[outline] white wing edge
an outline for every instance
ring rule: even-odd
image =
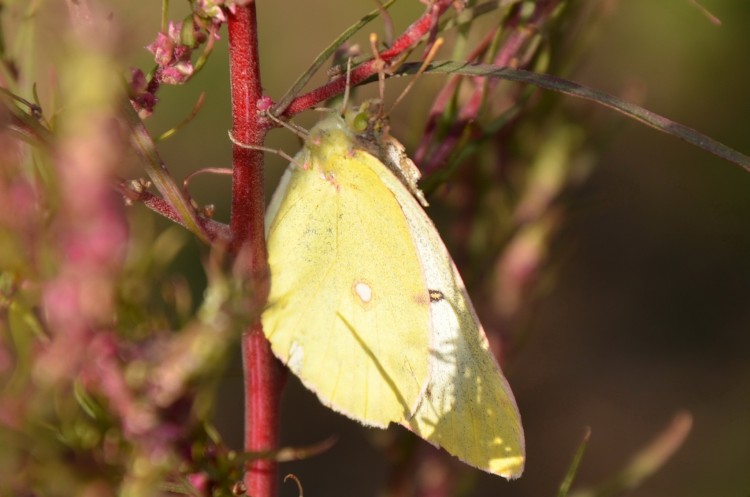
[[[489,349],[488,339],[480,322],[458,270],[433,223],[406,185],[388,168],[384,168],[379,174],[396,198],[406,217],[423,269],[428,290],[437,290],[444,292],[451,288],[457,288],[468,312],[476,325],[479,340],[492,362],[517,418],[520,423],[521,417],[512,391],[495,357]],[[433,327],[431,346],[434,349],[430,351],[433,356],[439,356],[455,337],[450,326]],[[440,383],[440,379],[432,376],[437,369],[437,359],[432,358],[430,364],[431,376],[430,387]],[[510,473],[511,472],[500,473],[493,471],[488,467],[479,467],[479,469],[511,479],[520,476],[520,472]],[[521,453],[520,457],[525,459],[525,439],[522,427],[519,432]],[[458,373],[455,369],[451,374],[444,365],[440,368],[443,377]],[[433,315],[441,311],[436,306],[432,306]],[[452,454],[460,459],[475,465],[456,454]],[[445,267],[450,267],[450,273],[446,273]],[[439,444],[426,440],[433,445],[440,446]],[[415,414],[419,414],[420,406]],[[439,399],[444,401],[449,399]]]

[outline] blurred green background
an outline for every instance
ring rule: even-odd
[[[632,455],[654,438],[681,408],[694,415],[694,428],[685,445],[662,470],[629,496],[674,496],[750,495],[750,174],[700,150],[606,110],[590,106],[596,123],[618,124],[598,156],[595,174],[571,202],[568,222],[553,247],[555,287],[538,308],[527,344],[505,369],[523,416],[527,440],[528,462],[524,477],[511,483],[483,474],[471,495],[554,496],[586,426],[593,432],[576,483],[597,484],[624,467]],[[573,80],[616,95],[633,94],[644,107],[687,125],[744,152],[749,153],[750,77],[747,50],[750,45],[750,2],[703,0],[702,4],[723,21],[722,27],[711,24],[689,0],[630,0],[610,3],[613,8]],[[379,434],[326,410],[291,377],[284,398],[283,443],[296,446],[314,443],[335,433],[340,439],[332,450],[311,460],[282,466],[282,472],[295,472],[309,496],[377,495],[386,474],[377,444]],[[270,96],[277,99],[328,42],[374,6],[369,0],[316,2],[299,0],[259,2],[261,63],[264,86]],[[192,124],[159,148],[178,179],[197,167],[230,166],[230,145],[225,132],[231,127],[225,33],[205,71],[188,86],[160,90],[162,102],[149,126],[155,133],[170,128],[188,114],[201,89],[207,92],[206,106]],[[237,363],[222,386],[217,423],[229,443],[240,449],[242,442],[242,381]],[[423,123],[426,91],[415,91],[396,112],[393,133],[413,148]],[[158,3],[145,2],[121,8],[137,47],[148,44],[158,28]],[[229,178],[207,176],[195,182],[193,192],[200,202],[216,203],[218,219],[228,219]],[[417,0],[402,0],[391,10],[397,34],[423,11]],[[200,283],[200,250],[195,244],[179,257],[184,266],[177,269]],[[295,137],[275,130],[268,145],[292,152],[299,146]],[[267,163],[268,195],[285,166],[283,160],[269,155]],[[149,68],[149,54],[142,50],[128,55],[135,66]],[[371,30],[381,31],[382,23],[376,20],[358,39],[363,42]],[[308,128],[317,117],[308,112],[297,121]],[[297,495],[293,484],[282,486],[284,495]]]

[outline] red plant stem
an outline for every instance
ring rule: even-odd
[[[236,141],[252,146],[261,146],[267,130],[260,121],[256,104],[262,96],[257,44],[255,2],[250,2],[246,7],[237,7],[236,13],[230,16],[228,22],[232,109],[233,124],[232,133]],[[261,151],[235,145],[233,147],[233,190],[230,225],[233,236],[233,252],[238,252],[241,245],[250,244],[258,260],[255,264],[265,264],[266,254],[263,219],[264,201],[263,178],[263,155]]]
[[[267,252],[264,235],[263,155],[260,151],[241,147],[235,144],[233,148],[233,191],[230,227],[232,234],[230,249],[238,258],[239,269],[246,272],[258,294],[256,304],[262,304],[267,295]],[[256,322],[242,336],[242,348],[245,382],[245,451],[252,452],[274,450],[278,447],[279,419],[279,401],[284,379],[283,369],[273,355],[260,323]],[[233,125],[232,134],[237,141],[249,145],[262,145],[267,129],[266,124],[258,117],[257,104],[262,96],[257,35],[257,19],[255,2],[251,1],[247,6],[237,8],[235,14],[229,16],[228,25]],[[273,459],[251,461],[246,470],[244,481],[248,495],[255,497],[273,497],[278,494],[277,464]]]
[[[434,0],[422,16],[409,26],[403,34],[395,40],[392,46],[379,54],[380,58],[386,62],[392,61],[414,46],[424,37],[432,32],[435,27],[440,16],[453,4],[453,0]],[[294,99],[284,113],[284,117],[291,117],[343,92],[347,83],[347,76],[342,76],[324,85]],[[362,64],[351,72],[349,78],[349,85],[354,86],[377,74],[379,70],[377,61],[373,60]]]
[[[286,375],[279,362],[272,353],[269,343],[264,334],[260,323],[256,323],[243,335],[242,350],[245,379],[245,450],[249,452],[272,450],[278,447],[280,395]],[[248,496],[273,497],[278,494],[277,462],[272,459],[258,459],[251,462],[245,474],[245,483]]]

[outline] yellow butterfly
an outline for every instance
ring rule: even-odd
[[[284,174],[267,211],[266,224],[271,282],[269,301],[261,322],[274,352],[324,404],[364,424],[382,428],[396,422],[475,467],[510,479],[521,475],[526,457],[520,417],[512,392],[488,346],[487,340],[456,268],[437,231],[418,202],[427,205],[416,184],[420,173],[404,152],[403,146],[390,136],[377,100],[340,114],[334,113],[320,121],[310,132],[304,146]]]

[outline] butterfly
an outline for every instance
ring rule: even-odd
[[[379,101],[373,100],[340,113],[332,112],[311,129],[303,147],[286,170],[267,210],[266,227],[271,283],[268,303],[262,314],[262,325],[275,354],[325,405],[368,426],[384,428],[391,423],[399,424],[472,466],[511,479],[521,475],[525,460],[524,434],[514,396],[492,353],[460,276],[436,228],[422,208],[428,204],[417,185],[421,173],[390,132]]]

